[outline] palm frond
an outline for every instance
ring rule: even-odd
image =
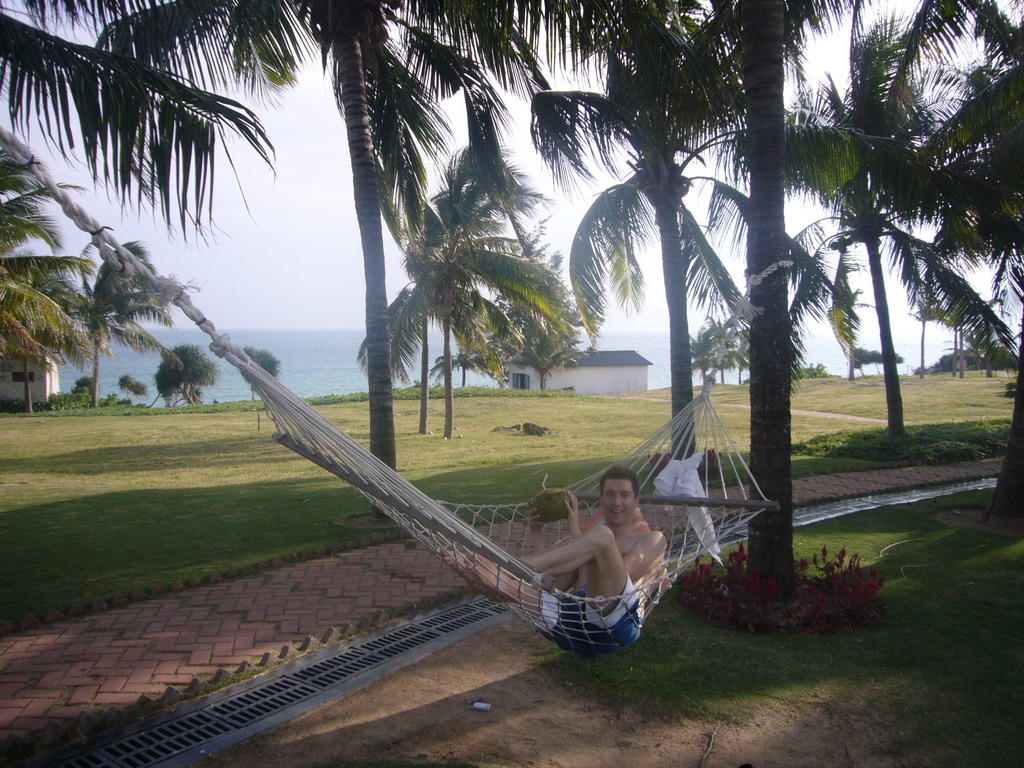
[[[68,41],[0,13],[0,88],[7,93],[8,111],[15,126],[25,131],[32,122],[65,154],[73,150],[78,143],[95,178],[111,186],[124,199],[155,204],[170,221],[172,205],[177,208],[182,227],[212,205],[213,169],[218,141],[228,130],[240,136],[269,164],[272,147],[255,114],[231,99],[203,91],[172,75],[144,65],[133,59]]]
[[[632,282],[619,282],[616,297],[620,302],[638,308],[642,305],[643,284],[635,250],[643,244],[650,235],[653,225],[649,206],[645,202],[634,184],[619,184],[602,191],[585,214],[576,232],[570,252],[569,271],[572,289],[586,332],[593,338],[598,335],[604,319],[606,281],[613,270],[622,277],[632,277]]]

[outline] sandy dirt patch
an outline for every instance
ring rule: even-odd
[[[547,768],[603,768],[622,764],[635,768],[737,768],[747,763],[760,768],[870,768],[897,768],[908,764],[894,750],[885,726],[869,711],[852,711],[825,704],[802,708],[775,701],[739,724],[690,721],[678,718],[646,722],[632,712],[620,713],[599,703],[579,689],[536,668],[536,656],[542,640],[520,621],[511,620],[482,631],[356,692],[201,762],[203,768],[302,768],[340,759],[372,756],[452,760]],[[493,706],[490,712],[471,711],[466,702],[481,696]],[[704,758],[713,734],[713,747]]]

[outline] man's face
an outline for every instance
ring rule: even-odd
[[[607,523],[611,525],[621,524],[629,521],[637,505],[637,499],[634,493],[632,482],[628,479],[618,479],[612,478],[606,480],[601,496],[601,509]]]

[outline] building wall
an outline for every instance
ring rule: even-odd
[[[545,383],[545,388],[549,390],[571,388],[577,393],[585,395],[616,394],[634,391],[645,391],[648,387],[648,366],[587,366],[585,367],[560,369],[552,372]],[[526,373],[530,378],[530,390],[540,391],[540,376],[533,367],[512,365],[509,373]]]
[[[33,402],[44,402],[52,394],[59,392],[59,375],[56,365],[46,366],[30,363],[29,367],[30,377],[30,386]],[[0,359],[0,400],[24,400],[23,364],[21,361]]]

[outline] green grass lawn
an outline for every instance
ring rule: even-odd
[[[0,619],[18,623],[25,616],[113,597],[265,561],[289,553],[347,542],[367,535],[364,503],[331,475],[271,441],[272,425],[249,410],[214,411],[210,413],[159,412],[146,417],[102,415],[0,419],[0,549],[4,554],[5,577],[0,584]],[[620,397],[479,397],[456,400],[456,439],[417,434],[418,402],[395,401],[400,471],[433,497],[475,503],[523,500],[542,486],[564,485],[587,475],[627,452],[670,417],[667,390]],[[908,402],[908,422],[1008,417],[1013,401],[999,396],[1000,382],[978,378],[962,381],[933,376],[917,389],[934,388],[942,408],[924,408],[920,420]],[[803,382],[793,398],[796,410],[885,413],[881,389],[834,379]],[[748,448],[748,410],[727,405],[746,403],[747,388],[721,384],[714,389],[724,423],[741,450]],[[368,439],[366,403],[321,406],[322,413],[365,444]],[[795,440],[843,428],[863,428],[864,422],[795,413]],[[795,475],[870,466],[870,460],[796,458]],[[491,431],[494,427],[532,421],[554,430],[551,435],[535,438]],[[431,404],[432,425],[441,425],[441,403]]]

